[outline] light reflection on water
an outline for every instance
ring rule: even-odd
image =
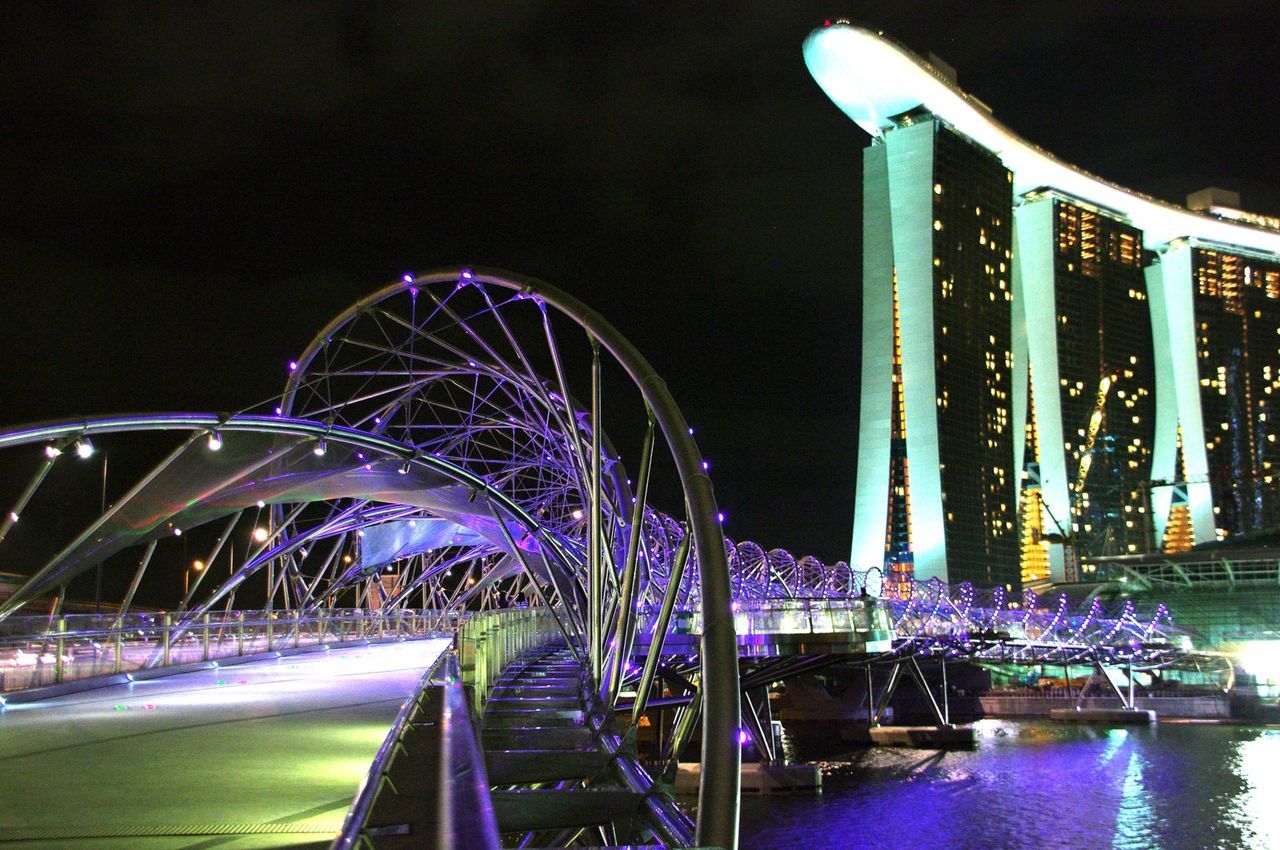
[[[944,753],[912,750],[852,749],[825,762],[824,793],[818,796],[743,797],[741,843],[743,850],[830,847],[915,848],[930,847],[958,850],[997,848],[1161,848],[1172,850],[1280,848],[1280,728],[1170,724],[1115,729],[1021,721],[986,720],[976,723],[980,741],[975,751]]]
[[[1235,742],[1231,759],[1235,772],[1247,780],[1246,788],[1229,805],[1225,818],[1228,823],[1240,832],[1250,847],[1280,847],[1280,754],[1280,730],[1268,729],[1256,739]]]

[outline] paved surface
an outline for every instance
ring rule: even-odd
[[[402,703],[431,662],[448,646],[448,640],[437,639],[319,652],[146,681],[0,709],[0,847],[137,848],[245,848],[299,846],[326,847],[336,833],[366,771]]]

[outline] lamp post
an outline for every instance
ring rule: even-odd
[[[100,517],[105,515],[106,495],[108,464],[108,453],[103,450],[102,455],[100,501]],[[101,614],[102,590],[102,564],[100,560],[96,565],[95,586],[95,597],[94,612],[95,616]]]
[[[205,563],[201,560],[196,559],[188,569],[184,570],[184,603],[189,593],[189,589],[190,577],[192,572],[199,573],[205,569]]]

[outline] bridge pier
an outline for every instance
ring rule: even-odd
[[[1128,665],[1125,677],[1127,688],[1123,691],[1113,676],[1112,671],[1096,657],[1089,677],[1074,698],[1075,706],[1069,709],[1051,709],[1049,715],[1051,720],[1060,722],[1095,723],[1110,725],[1138,725],[1154,723],[1158,719],[1155,711],[1136,708],[1135,691],[1132,664]],[[1098,677],[1106,681],[1120,702],[1120,707],[1085,707],[1082,702]]]
[[[971,748],[976,745],[976,734],[972,727],[951,724],[945,665],[939,665],[942,684],[940,696],[931,687],[924,671],[914,657],[908,656],[889,663],[887,677],[876,677],[875,664],[862,664],[862,674],[849,682],[849,687],[841,693],[833,695],[818,685],[815,679],[804,677],[788,680],[788,692],[781,709],[784,727],[799,739],[820,742],[840,741],[871,746],[913,747],[928,749],[954,749]],[[918,689],[934,723],[928,724],[898,725],[884,722],[893,717],[892,701],[902,682],[909,678]]]

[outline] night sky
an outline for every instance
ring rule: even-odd
[[[361,296],[409,271],[459,263],[494,266],[545,279],[594,305],[647,354],[697,429],[732,536],[835,560],[847,556],[853,504],[857,412],[861,150],[869,139],[831,105],[804,68],[800,43],[823,19],[849,18],[953,64],[962,84],[1024,138],[1113,181],[1174,201],[1207,184],[1238,190],[1247,209],[1280,214],[1280,185],[1274,165],[1280,134],[1279,14],[1274,3],[1067,3],[805,2],[572,4],[512,1],[500,3],[0,4],[0,425],[81,414],[176,409],[230,412],[277,394],[288,362],[326,321]]]

